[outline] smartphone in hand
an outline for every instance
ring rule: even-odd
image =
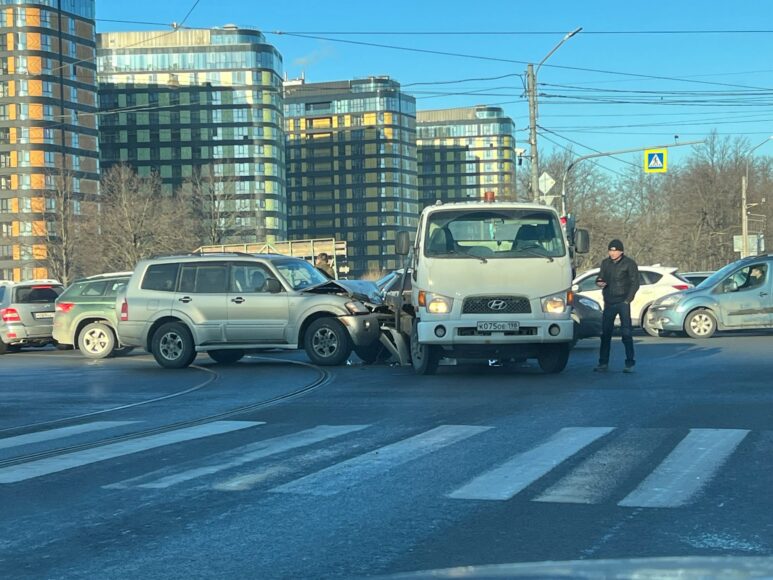
[[[602,288],[606,287],[607,283],[601,277],[597,277],[596,281],[596,285],[601,288]]]

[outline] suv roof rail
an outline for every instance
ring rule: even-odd
[[[15,284],[52,284],[61,285],[60,281],[53,279],[29,279],[20,281]]]

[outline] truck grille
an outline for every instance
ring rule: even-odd
[[[530,301],[526,297],[503,296],[485,296],[465,299],[463,303],[462,314],[488,314],[517,313],[522,314],[531,313]]]

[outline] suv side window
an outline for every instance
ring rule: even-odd
[[[268,293],[267,282],[269,279],[276,278],[265,265],[254,263],[237,263],[232,265],[230,291],[238,293]]]
[[[227,264],[209,262],[201,264],[183,264],[180,279],[179,292],[190,293],[204,293],[208,294],[219,293],[226,293],[227,289],[227,275],[228,269]]]
[[[127,279],[122,279],[120,280],[114,280],[109,283],[105,293],[105,297],[115,297],[126,288],[128,281]]]
[[[93,282],[86,285],[81,292],[80,295],[86,297],[93,297],[102,296],[106,289],[107,285],[107,281],[99,281],[97,282]]]
[[[174,292],[176,283],[177,275],[179,268],[179,263],[170,263],[166,264],[157,264],[149,266],[146,272],[141,285],[141,289],[170,292]]]
[[[5,295],[6,286],[0,286],[0,301],[1,303],[3,299]]]

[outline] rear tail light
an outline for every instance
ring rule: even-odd
[[[673,285],[673,288],[680,291],[686,290],[690,288],[690,285],[684,284],[676,284],[678,285]]]
[[[4,322],[21,322],[20,316],[17,310],[13,308],[5,308],[0,310],[0,316]]]
[[[123,321],[128,321],[129,319],[129,314],[128,303],[126,299],[124,299],[121,308],[120,320]]]
[[[50,289],[53,287],[50,285],[35,285],[30,288],[34,289]]]
[[[68,313],[75,305],[74,303],[59,303],[57,304],[56,305],[56,311],[64,313]]]

